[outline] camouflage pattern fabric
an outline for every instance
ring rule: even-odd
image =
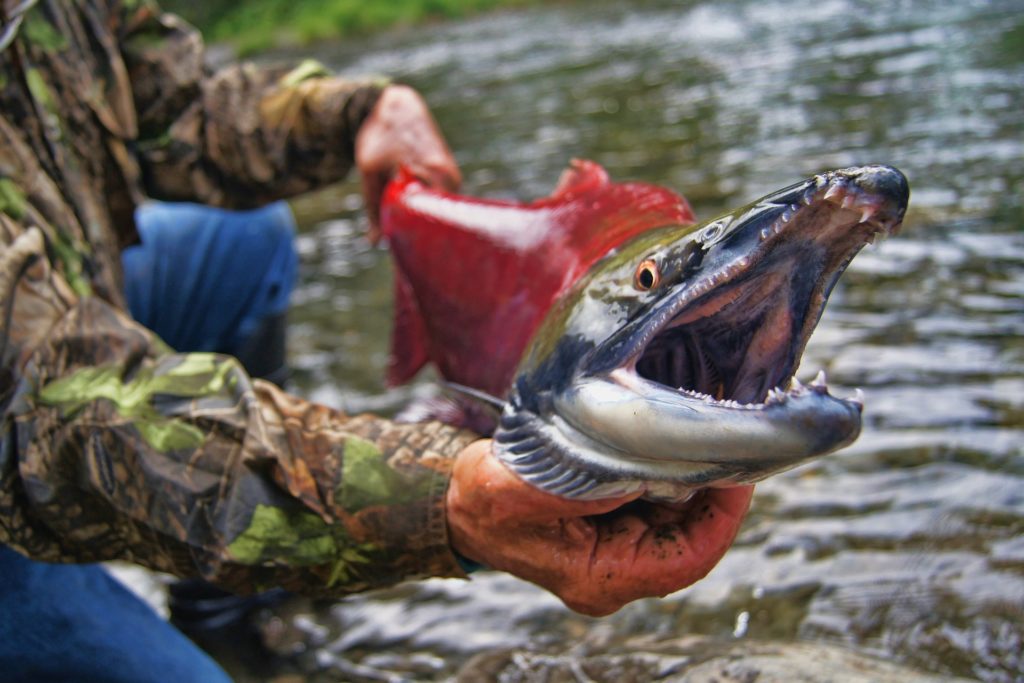
[[[202,42],[195,29],[141,0],[41,0],[26,13],[11,44],[0,53],[0,494],[0,541],[37,560],[72,563],[123,558],[180,576],[200,576],[238,593],[278,586],[309,595],[334,596],[419,577],[463,575],[448,545],[443,501],[452,460],[475,436],[437,423],[405,425],[369,416],[351,417],[285,394],[269,384],[249,379],[235,359],[211,354],[177,354],[123,312],[118,250],[136,239],[131,213],[144,195],[240,208],[295,194],[341,178],[352,166],[354,135],[379,96],[380,84],[332,78],[311,62],[286,71],[237,64],[212,74],[204,67]],[[4,26],[19,2],[0,0]]]

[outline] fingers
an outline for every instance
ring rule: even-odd
[[[418,169],[414,166],[411,171],[428,186],[451,192],[457,191],[461,185],[462,181],[461,173],[454,159],[446,146],[440,155],[429,163],[423,164],[422,168]]]
[[[418,131],[417,153],[401,160],[400,164],[425,185],[432,188],[449,192],[455,192],[460,188],[462,181],[461,172],[444,139],[432,118],[429,118],[429,130]],[[388,170],[393,174],[398,167]]]
[[[560,595],[573,610],[594,616],[609,614],[635,599],[667,595],[693,584],[706,576],[731,546],[749,505],[754,487],[733,488],[700,492],[685,508],[663,506],[640,501],[597,520],[596,543],[590,555],[586,577],[567,587]]]
[[[679,513],[675,519],[662,517],[654,524],[638,515],[631,520],[631,536],[637,540],[630,557],[612,542],[598,549],[595,560],[620,569],[619,584],[606,586],[606,594],[628,601],[640,597],[665,595],[693,584],[707,575],[731,546],[746,514],[754,487],[741,487],[733,489],[710,489],[697,494],[688,509]]]
[[[381,199],[388,176],[370,172],[361,172],[363,198],[369,224],[367,239],[375,246],[379,241],[381,236],[380,219],[380,207]]]
[[[474,464],[476,475],[481,479],[485,479],[490,495],[500,495],[506,502],[507,508],[523,521],[543,522],[552,521],[567,517],[580,517],[598,515],[611,511],[642,495],[642,490],[624,496],[594,500],[581,500],[569,499],[548,493],[526,482],[495,457],[489,446],[486,451],[477,454],[477,460]]]
[[[451,191],[457,190],[461,183],[461,172],[442,134],[422,97],[414,90],[405,86],[393,85],[385,88],[369,116],[363,122],[355,141],[356,160],[363,182],[363,191],[371,227],[371,236],[375,239],[379,234],[379,205],[386,184],[399,166],[403,166],[428,186]]]

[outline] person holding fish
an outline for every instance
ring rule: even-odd
[[[181,577],[199,577],[241,594],[274,586],[316,597],[338,597],[411,579],[466,576],[465,568],[475,562],[540,584],[581,613],[605,615],[638,598],[664,595],[701,579],[729,547],[750,502],[750,486],[704,492],[682,506],[636,501],[642,492],[588,501],[569,500],[533,487],[495,458],[490,440],[439,422],[405,424],[370,415],[349,416],[250,378],[232,357],[208,353],[177,353],[125,313],[119,251],[136,240],[132,213],[144,196],[247,209],[334,182],[356,167],[362,178],[372,240],[377,238],[380,196],[399,165],[430,187],[452,189],[460,184],[459,168],[421,97],[409,88],[379,80],[341,80],[312,62],[284,70],[237,63],[209,73],[198,32],[148,2],[0,0],[0,405],[3,415],[0,449],[0,664],[10,681],[74,673],[75,680],[225,680],[216,665],[86,563],[122,559]],[[96,600],[103,601],[103,625],[94,624]]]

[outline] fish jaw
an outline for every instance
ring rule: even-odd
[[[824,173],[768,196],[743,209],[678,234],[669,246],[630,248],[598,267],[564,314],[559,343],[522,368],[496,434],[498,456],[525,479],[547,491],[571,498],[600,498],[643,490],[647,498],[680,500],[699,488],[751,483],[851,443],[860,432],[861,398],[843,399],[830,396],[822,374],[806,387],[792,377],[833,286],[856,253],[879,234],[891,234],[899,227],[910,195],[905,177],[892,167],[870,166]],[[629,299],[624,274],[638,261],[686,264],[659,289]],[[548,357],[562,367],[570,355],[577,360],[570,371],[556,371]]]
[[[777,391],[764,403],[743,404],[680,392],[664,391],[661,386],[624,370],[604,379],[589,378],[573,384],[570,390],[556,397],[555,409],[564,422],[618,456],[613,474],[642,484],[649,497],[674,499],[695,488],[753,483],[851,443],[859,435],[862,405],[857,399],[839,399],[828,394],[827,387],[798,385],[788,392]],[[628,458],[628,454],[644,454],[642,460]],[[689,466],[677,468],[681,461]]]

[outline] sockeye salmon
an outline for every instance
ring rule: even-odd
[[[839,276],[864,245],[899,228],[910,196],[904,174],[888,166],[867,166],[826,172],[768,195],[740,209],[698,225],[684,198],[662,187],[639,183],[613,183],[594,162],[576,161],[551,196],[527,204],[467,197],[430,189],[405,173],[391,183],[382,201],[381,223],[396,265],[396,312],[389,381],[406,382],[426,363],[433,363],[446,381],[495,397],[501,409],[494,433],[496,454],[518,475],[546,491],[570,498],[601,498],[643,490],[651,500],[681,500],[698,488],[752,483],[853,442],[860,432],[861,397],[842,399],[830,395],[822,372],[806,386],[793,377],[803,351]]]

